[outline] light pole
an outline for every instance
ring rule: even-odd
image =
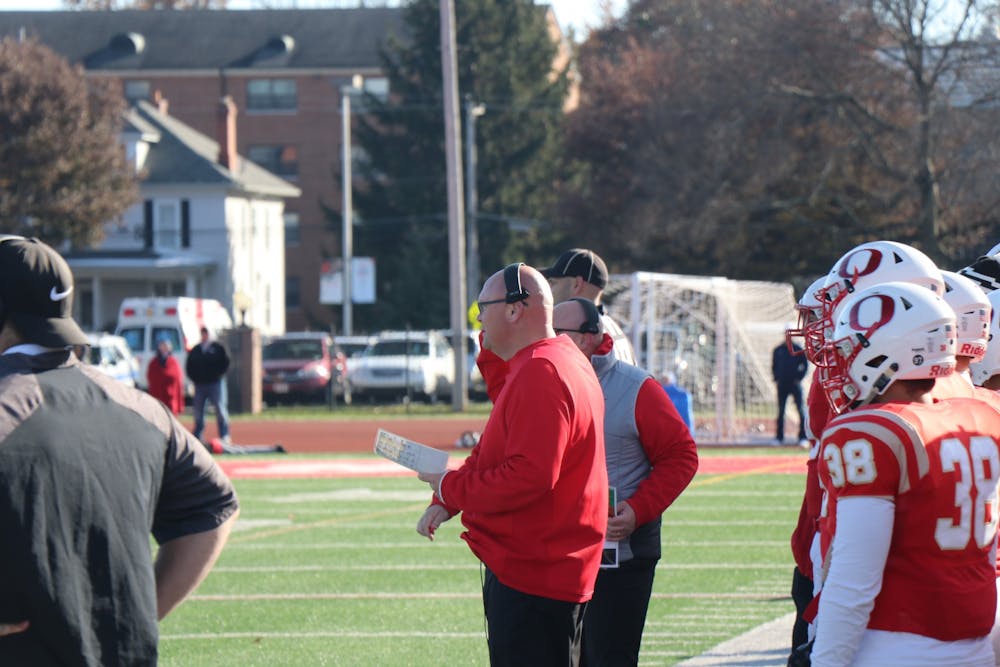
[[[475,124],[477,118],[485,114],[487,107],[483,104],[477,104],[473,102],[471,95],[465,95],[464,108],[466,125],[465,129],[466,175],[465,183],[466,189],[466,263],[469,304],[476,299],[480,285],[477,214],[478,204],[478,197],[476,179],[476,167],[477,157]]]
[[[341,86],[342,144],[342,306],[343,318],[342,331],[344,335],[353,335],[352,290],[351,269],[353,254],[352,150],[351,137],[351,96],[361,90],[364,78],[359,74],[354,74],[350,85]]]

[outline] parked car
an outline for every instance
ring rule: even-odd
[[[262,368],[263,372],[262,393],[263,400],[269,404],[298,401],[305,402],[328,402],[334,397],[346,395],[345,388],[347,381],[346,357],[336,345],[331,335],[321,332],[296,332],[270,338],[262,347]]]
[[[478,330],[465,330],[463,338],[463,346],[466,357],[466,368],[468,376],[467,389],[470,398],[484,401],[487,397],[485,381],[476,363],[481,349]],[[451,341],[451,330],[443,330],[442,333]],[[454,340],[452,346],[455,347]]]
[[[344,335],[342,336],[334,336],[334,340],[336,344],[342,351],[346,357],[349,377],[354,361],[363,355],[367,349],[375,340],[375,336],[363,335],[358,335],[348,336]]]
[[[144,372],[125,339],[120,336],[104,333],[87,333],[90,345],[84,349],[78,349],[77,354],[84,363],[94,366],[106,374],[131,387],[138,386],[140,377],[144,377]]]
[[[351,386],[354,396],[399,398],[408,395],[433,402],[450,394],[454,376],[454,353],[447,339],[438,331],[387,331],[379,334],[363,355],[355,360],[351,367]]]

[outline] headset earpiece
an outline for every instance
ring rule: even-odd
[[[573,297],[571,300],[579,303],[583,309],[585,315],[585,319],[579,330],[580,333],[587,333],[596,334],[600,332],[600,314],[596,305],[591,300],[581,297]]]
[[[530,295],[523,287],[520,280],[519,269],[524,263],[518,262],[507,265],[504,270],[503,274],[506,292],[505,299],[505,303],[510,304],[526,300]]]

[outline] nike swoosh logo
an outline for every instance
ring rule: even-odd
[[[74,289],[71,285],[69,288],[62,292],[58,292],[55,287],[52,287],[50,294],[50,298],[53,302],[57,302],[66,299]]]

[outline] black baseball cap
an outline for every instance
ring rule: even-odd
[[[574,248],[563,252],[551,267],[540,269],[540,273],[547,278],[572,277],[580,277],[592,284],[602,289],[608,284],[608,272],[605,262],[593,251],[585,249]]]
[[[88,338],[73,319],[72,313],[74,282],[71,270],[62,256],[52,248],[38,239],[18,236],[0,235],[0,306],[3,318],[13,323],[25,342],[53,348],[90,344]]]

